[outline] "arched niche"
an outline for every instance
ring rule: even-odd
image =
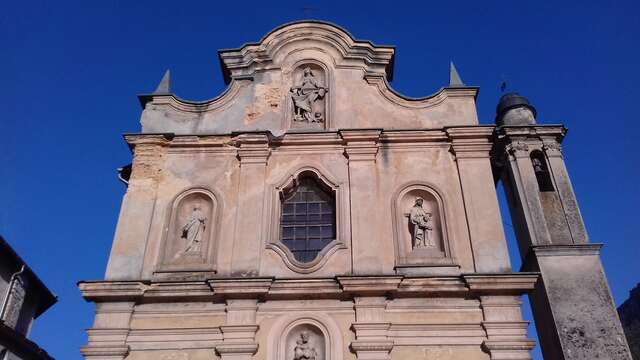
[[[267,208],[265,215],[268,226],[266,248],[272,250],[280,256],[284,264],[291,270],[300,274],[307,274],[312,273],[320,269],[337,250],[346,248],[346,240],[348,236],[348,195],[346,186],[331,177],[325,175],[327,171],[321,171],[315,166],[304,166],[297,169],[271,186],[270,191],[271,195],[268,199]],[[287,200],[298,187],[305,184],[308,180],[312,180],[326,195],[330,197],[333,208],[334,223],[333,235],[331,239],[324,239],[314,258],[302,259],[293,252],[291,243],[287,243],[283,228],[283,216],[288,215],[285,206]]]
[[[394,240],[396,251],[396,265],[428,265],[451,264],[452,260],[448,241],[445,211],[442,197],[432,186],[424,183],[413,183],[402,187],[393,197],[392,206],[394,229]]]
[[[312,59],[299,61],[294,64],[289,77],[291,82],[287,96],[288,102],[285,128],[292,129],[312,129],[323,130],[329,128],[330,114],[330,74],[328,69],[322,62]]]
[[[156,272],[179,272],[202,271],[215,271],[215,249],[217,233],[219,229],[219,221],[220,205],[215,194],[206,188],[193,188],[182,192],[171,203],[162,242],[158,267]]]
[[[276,321],[270,331],[268,338],[267,360],[306,360],[305,355],[315,355],[315,360],[341,360],[343,351],[342,334],[336,323],[326,314],[301,314],[282,317]]]

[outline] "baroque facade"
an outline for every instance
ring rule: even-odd
[[[559,245],[566,258],[588,252],[591,266],[599,267],[598,246],[587,244],[581,223],[572,191],[556,176],[563,166],[559,146],[565,133],[564,126],[535,126],[535,109],[518,98],[502,98],[498,128],[479,124],[475,104],[478,88],[464,85],[452,66],[451,83],[431,96],[415,99],[397,94],[387,83],[393,78],[394,48],[357,40],[336,25],[307,20],[285,25],[267,34],[260,42],[218,52],[228,89],[218,97],[204,102],[185,101],[172,94],[168,72],[154,93],[142,96],[141,133],[124,135],[133,153],[133,163],[120,174],[128,184],[104,281],[80,281],[83,297],[96,303],[95,320],[82,353],[86,359],[190,359],[338,360],[359,359],[528,359],[535,342],[527,337],[527,323],[521,317],[520,296],[546,285],[541,278],[555,276],[554,270],[531,260],[522,272],[511,269],[495,186],[500,179],[509,184],[523,259],[545,252],[552,261]],[[619,325],[614,322],[600,333],[614,336],[601,345],[623,354],[610,359],[625,359],[626,342],[615,338]],[[550,311],[560,301],[541,294],[536,314]],[[542,349],[570,348],[553,343],[562,337],[562,328]],[[605,300],[611,298],[603,275],[597,281]],[[539,199],[546,180],[555,190]]]

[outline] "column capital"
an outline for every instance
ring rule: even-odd
[[[491,149],[493,145],[493,138],[494,126],[483,126],[481,127],[470,127],[448,128],[445,130],[451,143],[451,150],[457,160],[462,159],[485,158],[489,158]]]
[[[349,162],[358,161],[370,161],[374,162],[378,153],[380,137],[382,133],[382,129],[362,129],[360,130],[340,130],[340,135],[346,143],[345,152],[346,157],[349,159]]]
[[[557,157],[561,158],[563,157],[562,152],[562,148],[560,143],[553,139],[549,140],[543,140],[543,146],[542,148],[545,153],[548,157]]]
[[[269,134],[265,132],[261,132],[257,133],[244,133],[240,134],[234,138],[236,145],[238,146],[237,155],[240,161],[241,165],[248,164],[261,164],[266,165],[270,152],[270,141]]]

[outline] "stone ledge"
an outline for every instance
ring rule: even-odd
[[[224,344],[216,346],[215,349],[216,353],[220,356],[224,354],[246,354],[253,355],[257,352],[258,348],[258,343],[239,343],[237,344]]]
[[[132,281],[103,281],[79,282],[78,286],[85,300],[96,302],[115,302],[132,301],[159,302],[178,299],[189,301],[208,301],[230,299],[265,299],[269,300],[297,298],[307,293],[309,297],[328,299],[343,299],[355,296],[378,296],[391,295],[399,297],[416,296],[463,296],[469,293],[473,295],[521,295],[533,289],[538,277],[538,273],[524,273],[488,274],[464,274],[460,276],[414,276],[392,275],[368,276],[338,276],[334,278],[306,278],[286,279],[262,278],[220,278],[197,281],[180,282],[176,281],[156,281],[152,282]]]
[[[530,248],[536,256],[542,257],[555,256],[588,256],[599,255],[603,244],[599,243],[593,243],[589,244],[582,244],[560,245],[537,245]]]
[[[98,346],[91,345],[87,346],[80,347],[81,354],[85,357],[105,357],[112,356],[125,358],[129,353],[130,349],[128,345],[116,346]]]
[[[507,274],[467,274],[463,275],[464,280],[471,292],[478,294],[499,294],[520,295],[534,289],[539,276],[539,273],[529,273]]]

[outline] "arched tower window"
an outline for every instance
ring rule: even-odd
[[[539,188],[539,191],[543,192],[547,192],[554,191],[553,183],[551,177],[544,154],[540,151],[533,151],[530,155],[531,160],[532,164]]]
[[[284,189],[281,193],[280,241],[291,251],[297,261],[304,263],[313,261],[326,246],[336,239],[336,220],[335,193],[316,177],[313,172],[302,172],[290,187]]]

